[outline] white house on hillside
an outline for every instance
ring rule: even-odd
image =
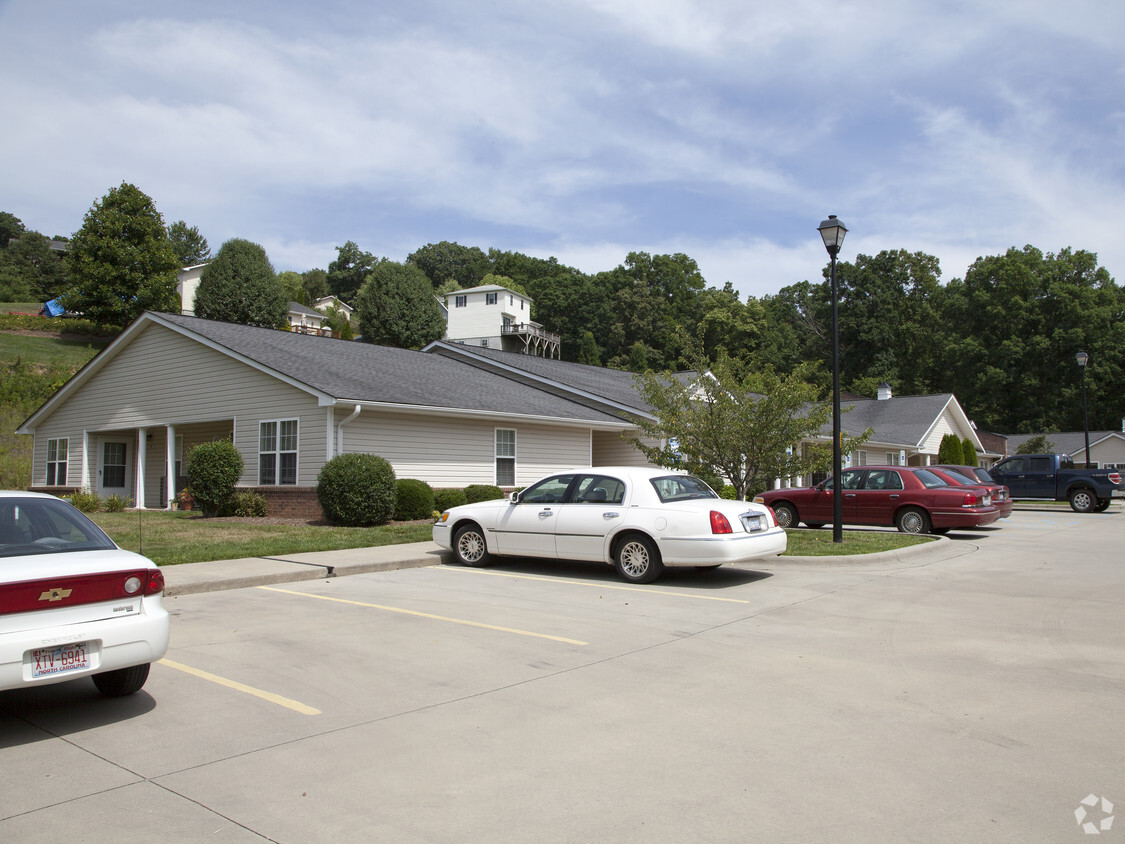
[[[183,268],[177,273],[177,291],[181,304],[180,314],[194,316],[194,298],[199,285],[202,272],[208,264],[204,263]]]
[[[549,358],[561,358],[561,335],[547,331],[538,323],[531,320],[532,300],[525,295],[498,285],[484,285],[446,293],[442,304],[447,318],[446,339],[452,342]]]

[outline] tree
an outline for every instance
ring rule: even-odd
[[[276,275],[276,280],[287,302],[294,301],[304,305],[309,305],[312,300],[308,300],[303,277],[294,271],[286,271]]]
[[[29,300],[42,302],[53,298],[64,291],[68,285],[62,256],[50,248],[50,240],[39,232],[26,231],[9,241],[6,248],[0,250],[0,301],[16,302]]]
[[[597,366],[601,365],[600,355],[594,334],[588,330],[583,333],[577,362],[588,365]]]
[[[326,279],[330,293],[351,306],[355,304],[356,296],[376,261],[372,254],[361,250],[355,242],[347,241],[344,246],[338,247],[338,257],[329,266]]]
[[[1055,452],[1055,444],[1044,434],[1039,434],[1029,438],[1020,445],[1016,450],[1015,454],[1049,454]]]
[[[374,266],[356,297],[356,313],[362,338],[368,342],[410,349],[419,349],[443,336],[446,325],[429,280],[423,272],[412,264],[404,264],[382,259]]]
[[[327,279],[327,271],[318,268],[305,271],[302,275],[303,284],[306,292],[306,303],[311,303],[316,301],[329,295],[329,291]]]
[[[150,197],[131,184],[123,183],[96,202],[87,213],[82,226],[73,239],[65,263],[73,287],[61,297],[65,307],[99,323],[124,326],[146,310],[176,312],[180,310],[176,287],[179,264],[160,215]]]
[[[11,239],[17,238],[25,232],[25,226],[21,220],[9,212],[0,212],[0,249],[6,248]]]
[[[955,433],[946,433],[942,438],[939,444],[938,459],[938,463],[944,465],[965,465],[964,456],[962,448],[961,440]]]
[[[640,434],[629,439],[653,464],[720,475],[734,486],[739,499],[768,488],[775,478],[791,477],[831,468],[831,437],[812,448],[800,448],[804,441],[824,437],[824,429],[831,424],[832,404],[815,401],[818,389],[802,380],[803,369],[782,376],[769,369],[743,367],[722,353],[707,371],[707,361],[696,351],[692,358],[696,371],[690,380],[648,373],[634,379],[643,398],[653,409],[654,420],[636,419]],[[858,437],[842,435],[843,453],[851,453],[871,436],[870,429]]]
[[[169,225],[168,236],[172,244],[181,268],[198,265],[207,262],[211,257],[208,243],[195,226],[188,227],[184,221],[180,220]]]
[[[973,444],[967,437],[962,440],[963,465],[973,467],[977,467],[979,463],[976,450]]]
[[[436,244],[428,244],[407,256],[406,262],[419,268],[427,277],[435,289],[451,279],[456,280],[461,288],[470,288],[478,285],[483,277],[491,271],[489,257],[480,248],[463,246],[455,242],[442,241]]]
[[[250,241],[235,238],[224,243],[215,257],[203,270],[195,297],[194,312],[202,318],[272,328],[281,328],[287,320],[288,303],[263,247]]]

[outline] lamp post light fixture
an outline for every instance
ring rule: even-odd
[[[836,265],[838,253],[848,229],[835,215],[831,215],[817,227],[831,260],[832,346],[833,360],[833,435],[833,543],[843,543],[842,531],[841,438],[840,384],[839,380],[840,366],[838,318],[838,291]]]
[[[1085,467],[1090,468],[1090,455],[1089,432],[1085,383],[1086,367],[1089,357],[1087,353],[1083,351],[1076,352],[1076,361],[1082,372],[1081,385],[1083,408],[1083,414],[1085,445]]]

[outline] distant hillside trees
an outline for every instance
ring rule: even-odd
[[[445,321],[434,295],[430,279],[415,265],[399,263],[383,259],[376,263],[356,297],[356,313],[360,333],[365,341],[408,349],[418,349],[444,336]]]
[[[168,229],[168,237],[173,246],[180,268],[194,266],[207,262],[211,256],[210,248],[206,239],[200,233],[197,227],[188,225],[182,219],[171,224]]]

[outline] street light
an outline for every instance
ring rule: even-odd
[[[842,528],[841,445],[840,394],[839,371],[838,292],[836,268],[837,256],[847,231],[846,227],[835,215],[831,215],[817,227],[831,260],[832,341],[833,363],[833,543],[842,543]]]
[[[1083,351],[1079,351],[1076,355],[1076,360],[1082,372],[1081,387],[1082,391],[1083,413],[1085,444],[1085,466],[1088,470],[1090,466],[1090,453],[1089,434],[1086,393],[1085,386],[1086,367],[1089,357],[1087,353]]]

